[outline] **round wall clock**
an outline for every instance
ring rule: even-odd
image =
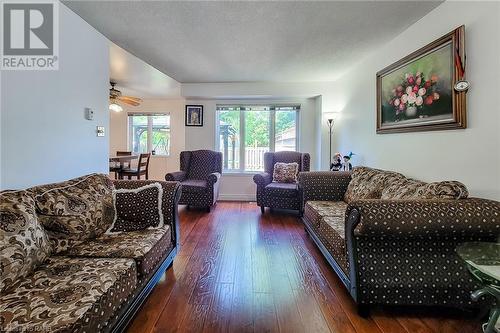
[[[456,82],[454,86],[454,89],[459,92],[466,91],[469,89],[470,85],[470,83],[468,81],[464,80],[460,80]]]

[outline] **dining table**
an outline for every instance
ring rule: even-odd
[[[129,155],[117,155],[111,156],[109,157],[109,161],[110,165],[114,164],[115,163],[119,163],[119,167],[111,168],[110,167],[110,171],[114,171],[115,173],[115,178],[117,178],[119,171],[124,169],[125,163],[129,162],[129,165],[132,160],[138,159],[139,155],[136,155],[133,154]]]
[[[115,163],[119,162],[121,164],[138,158],[138,155],[133,155],[118,155],[110,156],[109,158],[109,162],[111,163]]]

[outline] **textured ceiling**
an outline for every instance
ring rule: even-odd
[[[440,2],[427,1],[309,2],[231,2],[93,1],[63,1],[66,5],[115,43],[181,83],[194,82],[293,81],[331,81],[383,43],[389,40],[437,6]]]

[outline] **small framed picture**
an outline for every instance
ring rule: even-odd
[[[203,126],[203,105],[186,105],[185,110],[185,126]]]

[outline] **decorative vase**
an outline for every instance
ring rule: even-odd
[[[417,107],[415,106],[408,106],[406,109],[405,113],[407,117],[415,117],[417,113]]]

